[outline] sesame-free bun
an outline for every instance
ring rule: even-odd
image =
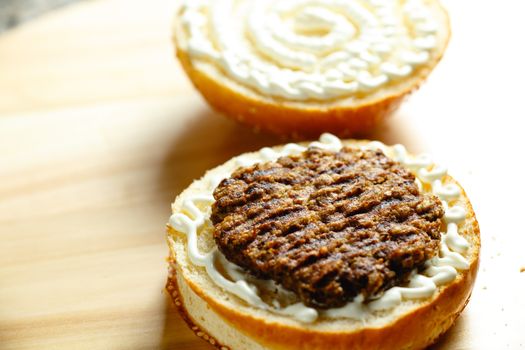
[[[176,55],[193,84],[212,107],[219,112],[256,130],[262,130],[286,137],[299,138],[314,138],[325,132],[330,132],[341,137],[346,137],[365,134],[373,129],[398,108],[406,96],[420,86],[440,60],[447,46],[450,34],[448,15],[437,0],[423,0],[437,22],[436,43],[434,48],[429,51],[429,59],[424,63],[414,67],[412,73],[407,76],[391,80],[377,89],[364,90],[328,99],[312,98],[297,100],[262,92],[234,78],[215,60],[191,55],[189,48],[189,38],[181,17],[182,9],[177,12],[173,26],[173,41],[176,48]],[[232,18],[233,21],[244,21],[240,18]]]
[[[468,262],[468,269],[458,270],[455,280],[437,287],[435,294],[428,298],[403,300],[400,304],[390,309],[374,313],[364,321],[347,318],[333,318],[321,317],[310,323],[301,322],[290,316],[282,315],[252,306],[216,285],[210,278],[203,267],[194,266],[189,259],[186,235],[168,226],[168,243],[170,251],[170,271],[166,289],[186,322],[198,336],[220,349],[244,350],[269,349],[393,349],[422,349],[432,344],[451,327],[468,302],[478,269],[480,244],[479,227],[471,205],[463,189],[460,186],[460,196],[454,203],[465,208],[466,218],[458,227],[458,232],[469,244],[469,248],[463,255]],[[235,158],[208,172],[203,178],[195,181],[177,197],[172,207],[174,213],[184,212],[182,203],[190,197],[208,192],[209,178],[225,171],[231,172],[238,166]],[[199,232],[199,247],[215,247],[212,232]],[[344,145],[362,146],[366,141],[343,141]],[[443,179],[443,184],[459,184],[447,174]],[[257,157],[258,153],[250,153],[244,157]],[[275,151],[283,147],[274,147]]]

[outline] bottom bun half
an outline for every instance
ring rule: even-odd
[[[242,300],[224,291],[211,281],[203,268],[192,265],[189,260],[185,235],[168,226],[168,243],[170,250],[169,264],[170,270],[166,288],[182,317],[197,336],[205,340],[219,349],[244,350],[271,349],[307,349],[311,350],[324,349],[336,350],[343,349],[422,349],[432,344],[451,327],[468,302],[470,297],[478,269],[480,244],[479,226],[471,205],[464,191],[454,179],[447,175],[446,183],[455,183],[461,190],[460,201],[466,212],[466,220],[458,232],[471,244],[467,256],[469,267],[458,272],[454,280],[437,288],[433,296],[425,299],[405,300],[399,305],[390,310],[383,311],[371,319],[361,320],[320,318],[311,323],[303,323],[289,316],[280,315],[248,305]],[[174,212],[180,210],[180,206],[187,196],[198,193],[204,185],[202,179],[196,181],[178,197],[173,206]],[[214,173],[215,169],[206,174]]]

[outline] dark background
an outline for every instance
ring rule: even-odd
[[[25,21],[33,18],[47,11],[75,2],[80,0],[0,0],[0,33]]]

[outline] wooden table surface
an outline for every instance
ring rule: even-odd
[[[281,142],[271,136],[254,134],[211,111],[190,84],[173,58],[169,32],[173,3],[163,1],[96,0],[83,2],[57,11],[0,36],[0,349],[209,349],[208,345],[194,336],[176,314],[162,291],[166,275],[164,232],[171,200],[204,171],[239,153]],[[387,143],[404,143],[412,152],[432,152],[464,185],[478,214],[482,233],[482,261],[472,300],[458,321],[434,349],[525,349],[525,271],[525,229],[522,223],[525,191],[523,186],[525,139],[523,97],[525,55],[523,51],[524,7],[519,1],[446,1],[452,18],[453,37],[444,59],[427,82],[382,129],[369,136]]]

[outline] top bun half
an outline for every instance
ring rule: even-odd
[[[200,1],[186,1],[178,8],[173,25],[173,39],[180,62],[195,86],[216,110],[254,128],[297,138],[318,136],[323,132],[329,132],[342,136],[350,136],[370,131],[399,106],[403,98],[422,83],[440,60],[447,46],[450,34],[448,15],[437,0],[383,1],[301,0],[259,1],[204,0]]]

